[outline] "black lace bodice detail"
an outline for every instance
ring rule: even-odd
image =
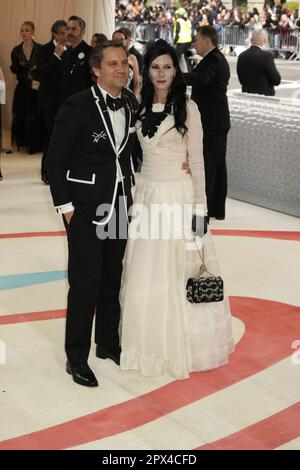
[[[155,112],[152,110],[150,110],[145,114],[141,116],[142,126],[142,133],[144,137],[147,136],[151,138],[155,135],[160,125],[166,118],[171,112],[171,105],[170,104],[166,105],[163,111],[161,112]]]

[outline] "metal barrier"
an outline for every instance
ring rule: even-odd
[[[126,27],[130,29],[134,40],[140,40],[146,42],[157,39],[163,39],[167,41],[172,44],[173,42],[173,34],[174,26],[170,24],[165,24],[163,25],[158,23],[148,24],[136,24],[132,22],[116,22],[116,29],[123,28],[121,27]]]
[[[288,52],[290,55],[289,60],[295,60],[300,57],[300,28],[293,29],[285,30],[264,29],[268,35],[268,41],[269,49],[285,55],[287,58]],[[250,39],[254,28],[241,28],[238,26],[228,26],[223,29],[221,36],[222,46],[234,48],[237,46],[249,47],[250,43]]]
[[[290,60],[297,60],[300,56],[300,28],[285,30],[264,29],[268,35],[268,41],[269,49],[281,54]],[[173,42],[173,32],[174,26],[168,24],[164,25],[158,24],[141,24],[137,25],[132,22],[120,22],[116,24],[116,28],[126,27],[131,30],[133,39],[145,42],[156,39],[166,39],[171,45]],[[218,41],[220,46],[224,48],[229,47],[233,49],[238,46],[249,47],[250,43],[250,39],[254,28],[250,28],[237,26],[218,27]]]
[[[173,44],[173,38],[174,24],[163,24],[165,25],[157,24],[136,24],[132,22],[116,22],[116,29],[124,27],[131,29],[132,38],[135,40],[139,40],[145,42],[152,40],[158,39],[162,39],[166,40],[169,44]],[[224,30],[222,27],[218,29],[218,42],[220,46],[224,46]],[[193,34],[195,34],[195,28],[193,28]]]

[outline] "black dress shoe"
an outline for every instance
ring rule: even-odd
[[[50,184],[48,179],[46,178],[42,178],[42,181],[47,185],[49,185]]]
[[[72,375],[73,380],[78,384],[89,387],[96,387],[98,386],[98,382],[94,374],[87,364],[73,365],[71,365],[69,361],[67,361],[66,366],[66,372],[70,375]]]
[[[47,185],[49,185],[49,181],[47,176],[46,173],[42,173],[41,178],[42,181]]]
[[[103,359],[104,359],[108,358],[112,360],[118,365],[120,365],[120,357],[121,351],[120,347],[118,350],[113,350],[109,351],[103,348],[101,348],[98,344],[96,347],[96,357]]]
[[[215,219],[218,220],[225,220],[225,216],[215,216]]]

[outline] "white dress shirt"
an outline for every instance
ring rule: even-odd
[[[126,126],[125,109],[121,108],[116,111],[112,111],[109,107],[108,110],[114,134],[116,145],[116,150],[118,151],[121,146],[122,143],[125,135],[125,124]],[[114,99],[118,98],[121,98],[121,94],[116,97],[114,97],[108,93],[98,85],[99,88],[103,96],[105,103],[107,95],[112,96],[110,97]]]

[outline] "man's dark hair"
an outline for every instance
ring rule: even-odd
[[[68,21],[77,21],[79,22],[79,26],[82,31],[85,31],[86,29],[86,23],[82,18],[75,15],[74,15],[70,17],[69,17]]]
[[[122,31],[125,36],[126,40],[130,38],[132,38],[132,34],[130,29],[126,27],[123,27],[119,30]]]
[[[196,31],[203,36],[207,37],[211,40],[212,44],[216,47],[218,46],[218,36],[217,32],[215,28],[211,26],[199,26]]]
[[[63,27],[67,27],[67,25],[66,21],[62,20],[58,20],[52,25],[51,30],[52,35],[54,34],[58,34],[59,30]]]
[[[125,38],[125,40],[126,38],[127,40],[126,35],[123,29],[123,28],[121,28],[119,29],[114,31],[112,35],[112,38],[115,34],[119,33],[122,34]]]
[[[105,49],[110,48],[108,47],[122,48],[128,57],[128,53],[126,49],[120,41],[110,40],[112,41],[106,41],[97,45],[93,50],[91,54],[90,61],[90,67],[99,69],[100,68],[103,57],[103,53]]]
[[[108,40],[107,36],[102,33],[97,33],[93,34],[92,38],[95,38],[96,42],[96,46],[97,45],[104,42],[108,41]]]

